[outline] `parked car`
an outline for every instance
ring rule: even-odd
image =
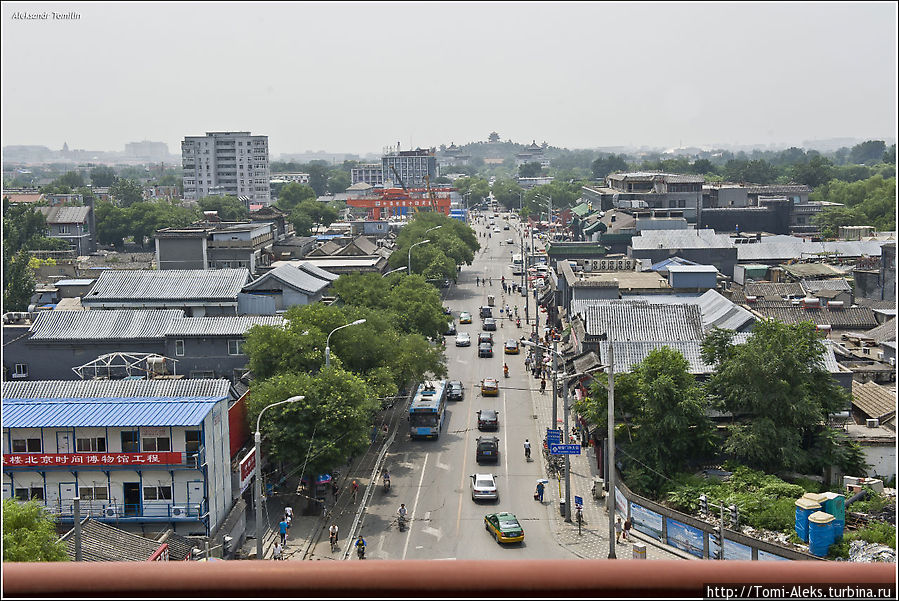
[[[447,396],[447,400],[457,400],[459,401],[464,400],[464,387],[461,381],[450,381],[448,385],[449,386]]]
[[[471,492],[472,500],[489,500],[498,501],[499,499],[495,476],[494,474],[479,474],[470,475]]]
[[[477,442],[476,453],[476,462],[479,463],[486,461],[499,462],[499,439],[494,436],[489,437],[478,437],[476,441]]]
[[[455,344],[458,347],[466,347],[471,345],[471,338],[469,332],[461,332],[456,335]]]
[[[510,339],[505,342],[504,348],[504,354],[519,354],[520,350],[519,348],[519,344],[518,340]]]
[[[480,332],[478,335],[478,342],[479,344],[487,342],[493,345],[494,341],[492,333],[488,332]]]
[[[485,378],[481,383],[481,392],[483,396],[498,396],[499,392],[499,384],[497,379],[493,378]]]
[[[490,409],[486,409],[477,411],[478,419],[478,430],[498,430],[498,411]]]
[[[488,342],[484,342],[479,344],[478,351],[478,357],[493,357],[493,353],[492,344]]]
[[[460,313],[459,319],[459,323],[462,324],[471,324],[472,322],[472,317],[470,313],[468,312],[464,312],[464,311]]]
[[[496,319],[492,318],[493,317],[489,317],[484,319],[483,324],[483,329],[487,331],[493,331],[497,330]]]
[[[513,513],[499,513],[489,514],[485,516],[485,529],[492,534],[498,543],[511,543],[524,541],[524,531],[519,522]]]

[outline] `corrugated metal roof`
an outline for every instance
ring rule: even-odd
[[[149,538],[125,531],[89,518],[81,527],[81,553],[82,561],[93,562],[124,561],[147,561],[162,544]],[[75,542],[74,531],[70,531],[65,537],[65,542],[70,560],[75,561]]]
[[[41,312],[30,329],[32,340],[118,340],[163,338],[173,320],[183,316],[183,310],[114,310],[92,311],[57,311]]]
[[[784,298],[803,296],[805,293],[800,283],[770,282],[747,282],[743,289],[744,295],[764,297],[775,295]]]
[[[621,341],[700,340],[704,337],[700,310],[697,305],[649,304],[644,305],[632,304],[601,304],[587,307],[585,314],[586,330],[588,334],[594,336],[606,333],[612,340]]]
[[[765,306],[759,305],[753,309],[758,314],[765,318],[772,318],[787,324],[796,324],[805,321],[809,321],[817,325],[829,325],[833,328],[840,329],[858,329],[867,330],[877,326],[877,320],[872,309],[865,307],[851,307],[840,309],[819,308],[815,309],[807,309],[797,306]]]
[[[842,278],[833,278],[835,279],[817,280],[802,280],[800,283],[803,289],[807,292],[812,292],[820,290],[851,291],[852,289],[847,280]]]
[[[326,280],[318,278],[292,265],[281,265],[244,287],[244,290],[265,290],[274,285],[273,280],[281,283],[301,292],[308,294],[316,294],[328,286],[330,282]]]
[[[186,379],[182,380],[43,380],[2,383],[2,399],[47,399],[131,397],[206,398],[226,398],[230,393],[230,382],[225,379]]]
[[[704,265],[700,264],[686,265],[676,265],[669,265],[668,268],[669,273],[718,273],[717,268],[713,265]]]
[[[222,335],[243,336],[252,327],[256,325],[280,326],[284,325],[284,319],[279,316],[250,316],[225,316],[178,318],[174,319],[166,333],[171,336],[203,336]]]
[[[759,243],[737,245],[739,262],[758,261],[768,261],[797,259],[803,256],[808,257],[817,253],[832,252],[837,252],[846,257],[857,257],[864,256],[879,257],[881,253],[881,245],[885,242],[875,241],[846,241],[808,242],[798,238],[787,236],[763,237]]]
[[[97,303],[122,300],[132,301],[208,300],[236,302],[237,296],[250,277],[248,269],[220,269],[216,270],[114,270],[102,272],[93,288],[83,299],[83,304]]]
[[[88,206],[56,206],[52,207],[38,207],[39,211],[45,216],[45,219],[48,224],[81,224],[87,221],[90,210]]]
[[[228,396],[218,398],[200,398],[130,397],[51,399],[3,399],[3,428],[103,427],[198,426],[217,403]]]
[[[731,248],[735,246],[729,236],[725,234],[717,234],[711,229],[694,230],[643,230],[639,236],[634,236],[631,241],[631,246],[634,250],[681,249],[708,248]]]
[[[756,322],[756,317],[749,311],[735,304],[714,290],[709,290],[700,296],[697,300],[702,316],[703,325],[707,330],[714,326],[720,328],[738,331],[745,329]]]

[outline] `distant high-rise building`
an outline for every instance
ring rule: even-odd
[[[143,159],[155,162],[163,162],[169,160],[169,150],[167,145],[163,142],[141,141],[143,142],[133,142],[125,144],[125,154],[128,158],[137,159]]]
[[[425,178],[427,174],[432,184],[438,175],[435,149],[419,149],[409,151],[391,150],[387,151],[381,160],[381,168],[383,180],[393,182],[395,186],[401,185],[397,178],[397,174],[404,184],[409,187],[419,187],[425,185]]]
[[[267,205],[271,203],[270,184],[270,172],[267,136],[253,136],[248,132],[207,132],[206,136],[185,137],[182,143],[183,186],[185,200],[196,200],[210,195],[235,196],[247,203],[262,203]]]

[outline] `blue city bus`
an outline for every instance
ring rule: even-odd
[[[410,434],[411,438],[422,437],[438,437],[444,423],[448,383],[445,379],[440,381],[425,381],[419,386],[413,399],[409,410]]]

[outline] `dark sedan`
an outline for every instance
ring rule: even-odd
[[[447,400],[456,400],[460,401],[464,399],[464,387],[461,381],[450,381],[447,396]]]
[[[493,345],[488,342],[484,342],[479,344],[478,351],[478,357],[493,357]]]

